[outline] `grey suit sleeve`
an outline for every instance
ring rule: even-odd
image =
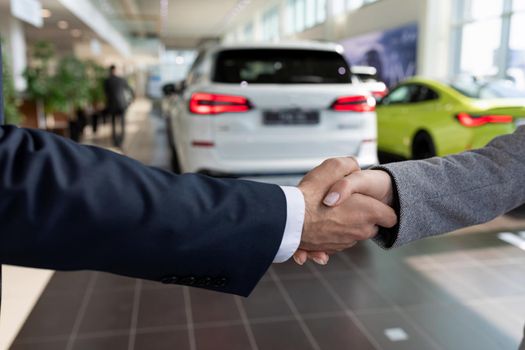
[[[386,248],[399,246],[423,238],[452,231],[464,227],[486,222],[525,203],[525,127],[520,127],[515,133],[496,138],[484,148],[442,158],[432,158],[427,160],[402,162],[385,165],[377,168],[388,172],[392,177],[396,190],[399,219],[399,224],[394,230],[381,232],[375,240]]]

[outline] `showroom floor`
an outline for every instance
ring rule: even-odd
[[[503,220],[470,231],[426,240],[398,249],[386,252],[371,243],[365,243],[345,253],[333,257],[326,268],[308,263],[304,268],[291,263],[272,266],[249,299],[206,291],[125,278],[97,272],[56,272],[12,345],[12,349],[112,349],[159,349],[197,350],[206,349],[267,349],[271,350],[314,349],[516,349],[521,338],[525,317],[525,252],[499,238],[519,243],[523,238],[518,229],[503,236],[494,231]],[[162,125],[159,118],[143,118],[133,119],[125,153],[147,163],[161,166],[166,164],[167,153]],[[107,133],[93,139],[93,143],[107,146]],[[515,226],[525,221],[512,219]]]

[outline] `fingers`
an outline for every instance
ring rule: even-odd
[[[325,183],[332,183],[354,172],[360,171],[359,165],[356,159],[352,157],[341,157],[339,158],[333,158],[325,160],[323,163],[311,171],[305,178],[306,181],[311,180],[318,181],[322,181]]]
[[[367,177],[366,172],[355,172],[336,182],[330,189],[327,195],[323,201],[324,204],[328,206],[336,206],[349,198],[354,193],[359,193],[371,196],[374,194],[374,182],[368,180]]]
[[[390,228],[394,227],[397,223],[398,218],[395,211],[389,206],[375,199],[368,197],[369,206],[369,213],[371,216],[370,220],[376,224],[376,225],[381,227]]]
[[[294,253],[293,257],[294,261],[299,265],[303,265],[307,260],[308,256],[308,254],[306,251],[302,250],[298,250]]]
[[[339,205],[350,197],[354,193],[358,193],[372,197],[385,203],[391,206],[393,201],[393,195],[392,180],[389,174],[380,170],[366,170],[359,172],[355,172],[336,182],[330,189],[323,202],[326,205],[331,207]]]

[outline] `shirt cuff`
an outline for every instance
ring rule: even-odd
[[[281,263],[286,261],[291,258],[298,248],[301,240],[305,215],[305,201],[302,193],[297,187],[281,187],[286,197],[287,209],[287,216],[285,229],[280,247],[273,261],[275,263]]]

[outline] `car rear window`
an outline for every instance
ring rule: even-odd
[[[241,83],[258,84],[348,84],[351,80],[349,67],[343,56],[336,52],[309,50],[277,49],[238,49],[236,50],[227,50],[219,52],[216,61],[216,65],[213,77],[213,82],[237,84]]]

